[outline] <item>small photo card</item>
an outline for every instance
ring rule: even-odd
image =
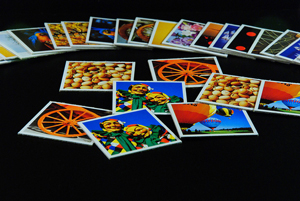
[[[261,85],[262,89],[258,96],[258,103],[255,107],[255,111],[280,114],[289,115],[300,116],[300,97],[299,99],[300,93],[300,83],[294,83],[275,81],[263,81]]]
[[[238,56],[241,56],[254,59],[256,58],[249,55],[248,54],[248,53],[254,42],[259,34],[262,30],[263,29],[256,27],[242,24],[236,32],[226,44],[223,48],[226,53]]]
[[[238,136],[259,135],[255,128],[253,124],[246,111],[244,110],[234,108],[202,103],[172,103],[168,104],[174,122],[180,138],[185,137],[205,137],[228,136]]]
[[[66,36],[65,32],[61,23],[44,23],[45,25],[45,27],[49,34],[49,36],[52,41],[53,45],[55,49],[70,49],[71,47]]]
[[[262,30],[250,49],[248,53],[249,53],[249,55],[259,58],[265,59],[274,60],[274,57],[271,57],[266,55],[260,54],[262,50],[279,37],[283,32],[279,31],[272,30],[266,29],[262,29]]]
[[[273,57],[285,48],[291,44],[295,41],[300,37],[300,32],[294,31],[288,29],[284,32],[272,42],[259,53],[272,57]]]
[[[115,36],[116,26],[116,19],[104,18],[94,17],[90,17],[89,23],[86,40],[87,43],[92,43],[109,45],[113,45]]]
[[[164,40],[162,43],[163,44],[169,45],[177,47],[181,47],[181,48],[185,47],[189,47],[198,35],[205,25],[204,23],[203,23],[181,19],[173,29]]]
[[[260,85],[262,80],[251,78],[233,75],[221,74],[212,73],[205,85],[200,92],[195,101],[205,103],[231,107],[248,110],[253,110],[257,102],[257,95],[261,89]]]
[[[53,44],[45,27],[40,27],[36,28],[18,29],[11,30],[7,30],[10,35],[31,54],[52,53],[50,54],[56,53],[60,53],[58,52],[62,50],[55,50]]]
[[[116,48],[111,45],[107,45],[91,43],[86,43],[87,31],[88,31],[89,23],[88,21],[63,21],[61,22],[67,37],[69,43],[71,47],[71,48],[78,49],[89,49],[93,48],[98,49],[114,49]]]
[[[208,48],[214,40],[223,27],[225,25],[213,22],[207,22],[203,28],[193,42],[192,41],[191,47],[193,47],[203,49],[208,49]]]
[[[104,116],[110,115],[113,113],[109,110],[96,108],[77,105],[65,103],[50,101],[47,105],[26,124],[18,133],[19,134],[31,136],[57,140],[76,143],[87,145],[91,145],[94,143],[79,126],[78,123],[82,121],[98,118]]]
[[[145,46],[148,46],[149,41],[151,36],[153,32],[154,24],[155,26],[156,20],[154,19],[144,18],[136,17],[133,24],[129,37],[128,41],[129,43],[138,44]]]
[[[171,46],[176,47],[174,50],[178,50],[178,48],[190,50],[190,51],[200,53],[218,56],[227,58],[226,57],[229,55],[223,53],[206,50],[193,47],[191,47],[191,45],[195,39],[199,34],[204,27],[205,25],[204,23],[200,23],[198,22],[181,19],[173,29],[167,36],[163,41],[162,44]]]
[[[66,61],[65,68],[60,88],[60,91],[112,91],[113,81],[128,81],[133,80],[135,66],[135,62],[125,61]]]
[[[300,63],[300,38],[298,38],[298,39],[285,48],[277,54],[275,56],[281,59],[284,59],[299,65]]]
[[[185,49],[164,44],[162,44],[163,41],[174,28],[177,24],[178,22],[167,21],[161,20],[157,20],[157,21],[154,27],[153,32],[150,38],[148,45],[155,48],[159,48],[173,50],[183,51],[194,52],[191,50]]]
[[[7,60],[19,58],[17,56],[8,49],[2,45],[1,44],[0,42],[0,61],[1,59],[3,60]]]
[[[134,21],[133,19],[129,19],[117,18],[116,21],[116,30],[115,34],[114,45],[118,46],[129,47],[143,48],[145,47],[144,45],[129,43],[128,41],[132,28]]]
[[[109,116],[103,118],[99,118],[78,123],[82,128],[104,154],[109,159],[148,150],[170,145],[181,143],[181,140],[168,128],[151,112],[147,109],[141,109],[133,111]]]
[[[156,81],[183,81],[186,87],[201,87],[205,84],[211,73],[222,73],[221,68],[218,61],[216,57],[190,57],[188,58],[154,59],[148,60],[148,62],[153,80]]]
[[[50,55],[48,54],[41,54],[33,55],[26,50],[19,42],[15,39],[6,31],[2,31],[1,33],[0,31],[0,44],[8,50],[15,55],[20,59],[24,59],[33,58],[39,56],[46,55]]]
[[[120,82],[116,81],[113,87],[113,113],[127,112],[130,111],[143,108],[148,108],[152,112],[156,114],[170,114],[169,109],[167,105],[168,103],[185,102],[187,101],[186,95],[186,91],[184,86],[184,82],[168,82],[160,81],[162,82],[154,81],[124,81]]]
[[[240,25],[231,24],[227,23],[225,23],[223,27],[215,38],[212,42],[208,48],[208,49],[212,49],[212,50],[220,52],[224,51],[223,48],[228,42],[231,38],[236,32],[240,26]]]

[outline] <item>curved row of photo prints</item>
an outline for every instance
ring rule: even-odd
[[[47,22],[41,27],[7,30],[0,32],[0,64],[8,63],[22,59],[44,56],[85,49],[110,50],[118,50],[124,47],[147,49],[160,48],[172,50],[200,53],[214,56],[225,57],[232,55],[253,59],[259,58],[277,62],[299,64],[300,62],[300,57],[298,52],[300,48],[300,32],[290,30],[280,31],[261,28],[243,24],[239,25],[228,23],[222,24],[214,22],[207,22],[205,23],[183,19],[178,22],[147,18],[137,17],[134,19],[91,17],[85,21],[75,21]]]

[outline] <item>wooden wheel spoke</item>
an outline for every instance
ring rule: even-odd
[[[83,116],[83,115],[87,113],[85,112],[84,112],[72,120],[76,120]]]
[[[188,62],[188,64],[186,68],[186,70],[189,70],[190,68],[190,62]]]
[[[180,72],[166,71],[162,71],[162,73],[163,73],[166,74],[164,73],[173,74],[180,74]]]
[[[61,122],[53,121],[43,121],[43,123],[46,123],[49,124],[47,123],[51,124],[49,123],[56,124],[63,124]]]
[[[61,112],[57,112],[64,120],[68,120]]]
[[[180,76],[182,74],[178,73],[174,73],[176,74],[166,75],[163,77],[169,77]]]
[[[83,134],[77,127],[73,126],[72,126],[78,133],[79,134]]]
[[[196,75],[193,76],[200,78],[204,80],[207,80],[209,78],[205,77]]]
[[[62,126],[64,124],[60,123],[58,124],[57,124],[50,126],[44,127],[47,129],[55,127]]]
[[[181,70],[185,70],[182,66],[177,63],[175,65],[179,67]]]
[[[196,73],[193,75],[200,76],[206,76],[208,77],[212,74],[209,73]]]
[[[73,110],[70,110],[69,120],[72,120],[73,112]]]
[[[196,66],[191,69],[193,71],[195,70],[193,69],[199,68],[197,67],[202,66],[202,64],[200,64]]]
[[[185,75],[184,80],[185,83],[187,83],[187,79],[188,77],[189,76]]]
[[[202,78],[200,79],[206,80],[208,79],[200,76],[194,76],[190,75],[188,76],[196,82],[194,83],[199,83],[199,81],[194,77]]]
[[[190,75],[189,77],[195,81],[197,84],[198,82],[198,80],[194,78],[195,77]]]
[[[61,122],[65,120],[63,120],[55,117],[53,117],[49,115],[49,116],[46,117],[49,118],[56,120],[61,121]]]
[[[201,72],[211,70],[209,69],[202,69],[193,71],[194,72]]]
[[[67,126],[65,125],[62,126],[53,132],[54,133],[56,133],[65,127]]]
[[[189,77],[193,80],[194,80],[195,83],[202,83],[206,81],[207,79],[207,78],[200,76],[195,75],[193,76],[189,75]],[[202,80],[200,81],[199,81],[195,78],[199,78]]]
[[[180,75],[182,76],[179,76],[172,81],[175,81],[179,79],[185,75]]]
[[[183,70],[185,70],[181,67],[178,67],[181,69],[177,69],[173,67],[168,66],[168,67],[165,68],[169,69],[180,72]]]
[[[70,125],[68,125],[67,128],[66,134],[68,137],[70,130]]]
[[[162,71],[162,73],[167,73],[176,74],[180,74],[181,71],[176,72],[172,71]]]

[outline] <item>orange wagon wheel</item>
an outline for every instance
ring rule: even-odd
[[[177,62],[169,63],[164,65],[158,70],[158,74],[160,78],[166,81],[184,81],[186,85],[191,85],[202,84],[206,82],[211,73],[215,73],[217,68],[217,66],[213,64],[202,63],[200,62],[180,61],[182,62]]]
[[[99,117],[100,116],[96,114],[87,110],[73,109],[58,109],[60,110],[55,110],[47,113],[41,116],[38,121],[38,125],[41,130],[48,134],[63,137],[77,137],[87,135],[82,130],[77,123],[78,122],[95,118]]]

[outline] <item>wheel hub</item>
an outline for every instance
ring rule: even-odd
[[[194,75],[194,72],[189,70],[184,70],[180,72],[181,75],[190,76]]]
[[[73,126],[77,125],[77,122],[73,120],[65,120],[64,122],[63,120],[63,125],[68,126]]]

